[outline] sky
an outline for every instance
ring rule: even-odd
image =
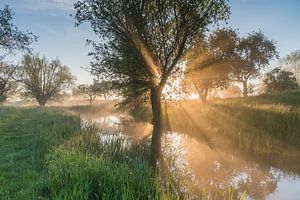
[[[87,54],[93,49],[85,44],[86,39],[91,39],[97,41],[98,37],[94,34],[88,23],[75,27],[74,11],[73,5],[77,0],[0,0],[0,8],[8,4],[15,14],[13,21],[16,26],[21,30],[29,30],[39,37],[37,42],[32,45],[33,52],[45,56],[49,59],[59,58],[65,65],[69,66],[72,72],[77,78],[77,83],[91,83],[93,78],[83,67],[89,67],[90,59]],[[300,0],[230,0],[231,12],[230,18],[227,25],[238,29],[241,36],[246,36],[249,32],[260,30],[270,39],[275,40],[280,57],[283,57],[295,50],[300,49]],[[21,57],[17,56],[13,58],[15,62],[20,62]],[[270,65],[275,65],[275,61]]]

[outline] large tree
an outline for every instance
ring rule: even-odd
[[[5,58],[9,55],[14,53],[17,51],[22,51],[29,52],[30,50],[29,46],[33,42],[37,40],[37,37],[28,31],[24,32],[19,30],[17,26],[12,23],[13,17],[13,13],[11,9],[7,6],[0,10],[0,96],[3,96],[13,89],[16,83],[16,73],[17,66],[5,62]]]
[[[243,96],[248,96],[249,88],[248,89],[249,80],[256,78],[261,74],[261,70],[266,68],[269,64],[272,59],[279,56],[276,50],[275,42],[272,40],[270,40],[260,31],[256,32],[252,32],[247,36],[239,39],[236,49],[238,57],[233,61],[232,66],[232,73],[231,80],[241,83],[243,87]]]
[[[80,24],[86,21],[90,22],[93,29],[101,38],[104,43],[119,38],[128,41],[141,63],[144,63],[138,67],[143,67],[147,74],[149,87],[153,118],[153,130],[151,148],[151,157],[152,165],[156,167],[156,162],[160,158],[161,152],[162,118],[162,108],[161,101],[162,91],[168,79],[172,74],[182,56],[199,35],[203,34],[208,25],[227,18],[229,14],[229,7],[226,0],[167,0],[163,1],[143,0],[84,0],[76,2],[75,6],[77,11],[76,18]]]
[[[45,57],[41,58],[37,55],[25,55],[23,59],[22,64],[20,71],[20,81],[23,85],[24,89],[24,94],[26,97],[35,98],[40,106],[45,106],[46,103],[51,100],[56,100],[61,96],[61,92],[65,89],[68,88],[74,79],[74,77],[71,73],[68,67],[62,64],[60,60],[56,59],[49,62]]]

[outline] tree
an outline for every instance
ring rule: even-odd
[[[93,84],[82,84],[80,85],[76,88],[73,91],[74,94],[86,94],[88,97],[91,105],[98,96],[103,96],[105,100],[113,96],[114,94],[113,83],[110,81],[96,81],[95,79]]]
[[[4,97],[2,98],[5,99],[4,96],[6,96],[8,92],[12,91],[16,86],[16,73],[17,67],[12,65],[7,65],[6,63],[2,62],[0,62],[0,97]]]
[[[4,61],[2,60],[8,55],[15,52],[20,50],[27,51],[27,52],[31,50],[29,47],[33,42],[37,40],[37,37],[30,32],[29,31],[25,32],[19,30],[17,26],[12,23],[13,17],[13,13],[11,9],[7,6],[6,6],[1,10],[0,8],[0,47],[4,54],[0,56],[0,61]]]
[[[27,97],[35,98],[40,106],[44,106],[47,102],[52,100],[56,100],[60,97],[60,93],[65,89],[70,86],[75,78],[70,72],[69,68],[61,63],[61,61],[57,59],[49,62],[45,57],[41,58],[37,55],[25,55],[22,62],[22,66],[20,72],[20,82],[23,84],[25,92],[23,94]]]
[[[270,40],[260,31],[250,33],[247,37],[241,38],[238,42],[236,49],[238,57],[233,61],[232,65],[232,69],[231,80],[242,83],[243,89],[243,96],[248,96],[249,88],[248,89],[249,80],[257,77],[261,74],[261,70],[266,68],[271,60],[275,57],[278,57],[278,52],[277,54],[275,43],[273,40]]]
[[[153,118],[153,130],[151,146],[151,162],[154,167],[161,156],[162,115],[162,110],[161,101],[162,91],[168,79],[174,71],[183,54],[185,54],[191,44],[206,30],[208,25],[227,18],[229,14],[229,7],[226,0],[183,0],[179,1],[171,0],[160,1],[138,0],[82,0],[75,3],[76,15],[79,24],[86,21],[90,22],[94,32],[101,37],[103,42],[108,41],[112,41],[117,38],[124,39],[133,48],[135,53],[143,65],[139,66],[136,70],[143,67],[149,77],[148,82],[149,87]]]
[[[104,96],[102,97],[106,100],[112,97],[117,95],[117,91],[115,91],[114,86],[113,87],[114,83],[113,81],[94,81],[93,87],[94,87],[97,92],[97,94],[100,96]]]
[[[95,89],[94,84],[89,85],[87,84],[82,84],[80,85],[79,85],[76,92],[80,93],[85,94],[88,96],[89,103],[92,104],[97,97],[98,95],[96,88]]]
[[[299,84],[297,82],[295,75],[291,72],[283,70],[280,68],[278,67],[267,73],[265,78],[264,81],[264,86],[265,92],[276,92],[280,91],[297,89],[299,88]]]
[[[186,73],[192,83],[200,98],[202,103],[206,103],[207,95],[208,97],[209,90],[218,88],[225,89],[229,84],[230,62],[235,56],[235,44],[237,39],[237,35],[234,29],[228,28],[224,28],[222,29],[218,29],[211,34],[208,38],[203,38],[197,41],[191,49],[187,55],[187,68]]]
[[[281,60],[280,65],[282,68],[293,73],[295,76],[297,80],[298,84],[300,84],[300,50],[295,50],[297,51],[292,52]]]
[[[4,60],[8,55],[12,54],[16,51],[21,51],[30,52],[31,49],[29,47],[33,42],[37,40],[37,37],[30,32],[29,31],[25,32],[19,30],[16,25],[12,23],[13,18],[13,14],[11,9],[7,5],[2,9],[0,9],[0,53],[1,51],[0,58],[0,97],[5,100],[4,96],[15,87],[16,83],[15,78],[16,80],[16,74],[17,66],[7,64]]]

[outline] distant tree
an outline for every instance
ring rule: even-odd
[[[235,58],[232,63],[232,71],[231,80],[242,83],[243,89],[243,96],[248,96],[249,88],[248,89],[249,80],[257,77],[261,74],[261,70],[266,68],[271,60],[276,57],[278,57],[278,52],[277,54],[275,43],[273,40],[270,40],[260,31],[250,33],[247,37],[241,38],[238,42],[236,49],[238,57]]]
[[[93,103],[95,99],[99,96],[103,96],[105,98],[103,99],[108,99],[114,95],[116,95],[116,92],[114,91],[113,82],[111,81],[98,81],[94,80],[93,84],[82,84],[77,87],[78,88],[74,88],[73,93],[76,94],[84,94],[88,96],[91,105]]]
[[[280,65],[282,68],[293,73],[295,76],[297,80],[298,84],[300,84],[300,50],[296,50],[285,57],[281,60]]]
[[[229,84],[230,65],[230,61],[235,57],[235,46],[237,38],[236,32],[232,29],[228,28],[223,29],[219,29],[213,32],[208,38],[204,38],[197,41],[186,56],[187,60],[187,68],[186,73],[192,83],[198,94],[202,102],[205,103],[210,89],[225,89]]]
[[[80,85],[76,88],[76,92],[80,94],[84,94],[88,96],[89,103],[92,104],[94,102],[98,95],[98,92],[92,83],[91,85],[86,84],[82,84]]]
[[[61,92],[72,84],[74,77],[71,73],[68,67],[62,64],[60,60],[56,59],[49,62],[45,57],[41,58],[37,55],[25,55],[23,59],[22,64],[20,71],[20,81],[22,84],[25,91],[23,92],[24,96],[36,99],[40,106],[44,106],[48,101],[57,100],[61,96]]]
[[[273,92],[280,91],[297,89],[299,88],[299,84],[298,84],[296,79],[293,73],[288,71],[283,70],[280,68],[275,68],[270,72],[266,74],[266,78],[264,80],[264,86],[265,92]]]
[[[240,97],[242,96],[242,92],[240,87],[237,85],[233,83],[231,84],[222,92],[222,96],[225,98],[231,98]]]
[[[143,65],[138,66],[135,70],[138,71],[143,67],[148,77],[147,81],[147,85],[150,90],[150,95],[153,119],[153,130],[151,148],[151,162],[154,167],[161,154],[162,116],[162,105],[161,101],[162,91],[168,79],[176,68],[183,54],[185,54],[191,44],[206,30],[208,25],[227,18],[229,14],[229,7],[226,0],[197,0],[193,1],[187,0],[180,1],[170,0],[161,1],[133,0],[124,1],[122,0],[80,0],[75,5],[75,9],[77,10],[76,17],[79,23],[86,21],[90,22],[94,32],[100,36],[103,42],[110,43],[116,39],[119,39],[128,44],[132,48],[135,55]]]
[[[117,95],[118,93],[115,89],[114,84],[116,84],[112,81],[105,81],[101,80],[103,81],[94,81],[94,83],[93,85],[99,96],[103,96],[103,98],[107,100],[108,99],[112,97]]]
[[[30,32],[29,31],[25,32],[19,30],[16,25],[12,23],[13,18],[13,14],[11,9],[7,5],[2,9],[0,9],[0,67],[0,98],[5,100],[4,96],[14,88],[16,84],[16,74],[17,66],[9,64],[4,61],[7,56],[14,53],[16,51],[22,51],[29,52],[30,50],[29,46],[33,42],[37,40],[37,37]]]

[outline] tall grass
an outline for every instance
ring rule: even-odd
[[[149,150],[147,149],[148,145],[136,144],[129,147],[123,145],[124,139],[116,137],[105,143],[101,142],[100,137],[97,130],[86,126],[83,130],[67,142],[61,145],[56,149],[52,151],[48,159],[48,170],[43,187],[39,188],[40,196],[46,199],[161,199],[162,193],[160,189],[160,183],[156,171],[150,168],[147,161]]]

